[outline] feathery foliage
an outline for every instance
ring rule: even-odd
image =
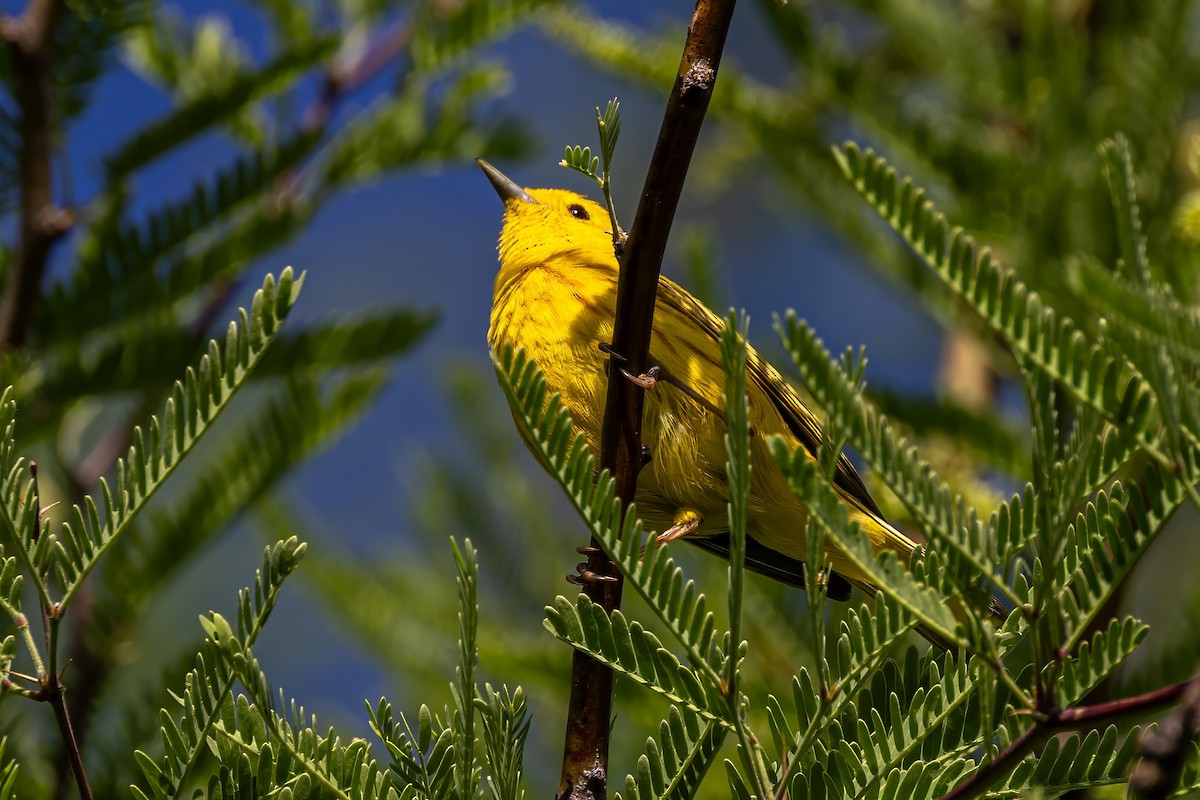
[[[282,272],[278,285],[270,275],[255,295],[250,311],[241,310],[241,325],[231,323],[223,344],[213,340],[195,370],[189,370],[184,380],[177,382],[164,408],[161,422],[153,417],[145,433],[136,428],[127,458],[118,461],[114,490],[101,478],[101,503],[86,497],[84,508],[74,507],[72,523],[64,525],[61,537],[55,540],[57,575],[65,590],[58,606],[65,610],[86,576],[200,438],[246,380],[293,306],[304,278],[294,279],[290,270]]]
[[[737,198],[751,212],[778,212],[793,197],[982,356],[983,401],[957,396],[943,363],[938,406],[866,388],[863,355],[832,359],[814,330],[789,312],[776,328],[823,417],[824,439],[812,454],[772,441],[775,463],[808,509],[807,543],[838,547],[879,591],[869,604],[837,605],[822,590],[831,577],[815,561],[802,599],[743,575],[750,486],[745,324],[731,314],[723,332],[730,565],[722,576],[666,549],[619,502],[537,368],[518,350],[492,353],[497,376],[524,437],[637,595],[635,607],[608,616],[583,596],[546,605],[544,628],[627,677],[635,707],[618,715],[624,740],[646,750],[629,765],[623,796],[879,798],[1054,796],[1123,782],[1137,756],[1140,715],[1179,699],[1178,685],[1128,697],[1126,676],[1154,632],[1125,612],[1127,590],[1186,502],[1200,503],[1200,326],[1195,310],[1199,200],[1186,127],[1195,98],[1191,8],[1186,1],[948,8],[886,0],[826,13],[830,4],[759,2],[763,43],[794,66],[759,77],[727,58],[692,184],[711,191],[751,166],[772,189]],[[0,426],[0,673],[9,708],[33,698],[78,721],[80,764],[136,749],[128,733],[101,743],[100,710],[116,715],[143,624],[168,585],[308,457],[345,432],[383,388],[379,362],[404,353],[432,327],[433,312],[383,309],[277,333],[300,281],[271,279],[223,340],[209,344],[210,329],[249,282],[249,266],[299,235],[334,196],[403,169],[523,151],[524,130],[491,112],[510,75],[476,54],[527,19],[606,70],[661,90],[678,62],[675,32],[651,34],[551,0],[420,2],[398,12],[370,2],[327,8],[260,0],[266,46],[249,47],[219,18],[189,18],[153,4],[73,1],[53,14],[46,142],[69,136],[123,47],[134,70],[166,91],[175,107],[106,150],[97,186],[76,203],[66,158],[54,160],[44,225],[62,263],[45,287],[25,245],[29,106],[14,16],[0,25],[0,216],[19,239],[0,245],[0,273],[34,276],[29,318],[0,334]],[[160,706],[161,745],[139,748],[137,797],[523,797],[533,716],[547,713],[549,692],[482,683],[516,665],[547,676],[546,647],[489,596],[480,615],[482,579],[520,584],[506,593],[538,607],[555,594],[525,577],[551,573],[555,521],[479,415],[469,436],[486,461],[479,474],[430,469],[440,545],[452,531],[458,597],[442,600],[434,571],[331,559],[313,569],[321,595],[338,603],[346,628],[367,632],[367,646],[446,681],[428,641],[455,605],[459,620],[450,698],[402,715],[386,697],[367,710],[387,765],[366,741],[330,728],[272,687],[255,656],[261,628],[306,546],[293,537],[269,547],[258,581],[238,599],[235,625],[214,612],[202,620],[207,637],[180,694],[132,700]],[[895,525],[925,542],[907,564],[875,552],[830,481],[843,447],[863,459]],[[23,725],[0,753],[0,797],[66,791],[74,744],[33,757],[42,733],[3,711],[0,731]],[[146,202],[140,182],[215,131],[231,157],[176,200]],[[563,163],[601,185],[619,254],[623,238],[612,201],[611,168],[621,124],[617,101],[596,112],[600,148],[568,147]],[[267,525],[320,526],[288,502],[268,506]],[[214,421],[249,382],[240,419],[223,444]],[[1194,742],[1182,742],[1179,793],[1198,784]],[[829,156],[828,142],[849,132],[900,164],[848,143]],[[393,90],[356,103],[355,91],[387,81]],[[997,424],[999,396],[1024,407]],[[102,785],[129,783],[115,758]],[[49,497],[67,499],[69,523],[60,525]],[[729,600],[710,607],[699,587],[713,585]],[[493,612],[504,621],[502,637],[480,629]],[[917,630],[953,653],[912,645]],[[721,759],[726,783],[707,778]]]
[[[146,781],[144,787],[132,786],[133,794],[140,799],[182,797],[200,761],[209,752],[208,740],[217,724],[227,724],[235,708],[230,696],[237,674],[230,657],[231,647],[247,648],[256,640],[276,603],[283,580],[294,571],[307,548],[306,544],[293,538],[266,548],[262,567],[257,575],[253,590],[247,589],[239,593],[234,627],[222,616],[214,612],[201,620],[207,635],[204,647],[197,655],[195,669],[187,675],[184,693],[176,699],[183,712],[177,723],[171,712],[164,709],[161,715],[164,755],[158,762],[140,751],[137,756]]]
[[[243,72],[209,91],[199,93],[155,122],[140,130],[103,159],[110,180],[118,181],[204,132],[212,126],[220,124],[251,103],[286,89],[296,80],[334,54],[338,43],[333,37],[300,41],[291,49],[280,53],[273,61],[259,69]]]
[[[386,747],[392,761],[387,773],[390,786],[403,797],[468,799],[476,796],[486,767],[476,761],[479,739],[475,734],[477,717],[481,725],[483,746],[488,755],[486,784],[493,799],[520,798],[524,748],[529,729],[523,692],[502,687],[498,692],[489,685],[480,693],[474,677],[478,655],[476,640],[479,607],[477,598],[478,556],[470,541],[451,542],[458,573],[459,657],[451,687],[455,705],[439,715],[423,704],[417,714],[416,729],[402,713],[397,721],[386,698],[372,708],[368,706],[371,728]]]
[[[713,721],[703,722],[695,715],[680,711],[679,707],[672,705],[667,718],[660,723],[658,738],[648,738],[645,754],[639,758],[635,774],[626,776],[625,793],[616,795],[634,800],[649,800],[653,798],[671,798],[690,797],[696,794],[708,768],[713,762],[725,738],[727,729]]]

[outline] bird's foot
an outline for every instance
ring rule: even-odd
[[[645,372],[636,375],[623,367],[619,368],[622,375],[626,380],[644,390],[651,390],[659,383],[665,383],[675,388],[702,407],[724,422],[725,418],[723,410],[708,400],[692,387],[669,371],[651,354],[648,367]],[[612,348],[611,344],[602,342],[597,347],[620,363],[628,360]]]
[[[594,585],[600,583],[607,583],[616,582],[620,579],[616,576],[598,573],[590,568],[589,563],[585,561],[576,565],[577,573],[566,575],[567,582],[573,585],[582,586]],[[597,547],[586,546],[577,548],[578,553],[589,557],[601,552]]]
[[[646,372],[636,376],[624,368],[620,368],[621,374],[631,383],[645,390],[650,390],[656,385],[661,375],[665,372],[662,367],[658,365],[653,365]]]

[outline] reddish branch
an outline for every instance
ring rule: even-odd
[[[711,98],[735,0],[698,0],[694,10],[678,74],[671,93],[634,221],[623,253],[617,291],[612,350],[625,359],[624,369],[636,375],[646,370],[661,261],[694,148]],[[572,682],[559,797],[577,799],[606,797],[613,672],[577,650],[573,658]],[[643,464],[641,434],[643,391],[622,378],[618,369],[611,369],[601,439],[601,466],[612,471],[618,496],[628,504],[634,497],[638,472]],[[609,613],[620,606],[622,584],[619,571],[602,553],[595,539],[587,549],[587,569],[596,579],[584,583],[584,592]]]
[[[1011,773],[1026,755],[1055,735],[1064,731],[1097,729],[1130,718],[1137,718],[1177,703],[1190,682],[1169,685],[1149,693],[1088,706],[1081,706],[1053,712],[1037,721],[992,760],[941,798],[941,800],[965,800],[983,795],[996,783]]]
[[[3,297],[0,301],[0,350],[23,345],[33,316],[51,245],[71,227],[73,215],[55,204],[52,185],[52,162],[55,127],[52,97],[52,74],[54,26],[61,10],[60,0],[32,0],[21,16],[0,19],[0,37],[4,40],[14,72],[16,87],[15,99],[19,110],[18,130],[21,144],[20,171],[20,217],[17,246],[10,267]]]

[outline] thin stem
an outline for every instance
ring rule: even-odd
[[[748,728],[741,704],[743,696],[735,691],[729,698],[730,711],[739,743],[743,764],[749,776],[756,797],[764,798],[770,796],[769,788],[770,784],[762,758],[761,748]]]
[[[65,689],[61,682],[58,670],[58,645],[60,640],[61,606],[50,601],[40,574],[34,573],[32,578],[43,588],[41,609],[45,631],[47,662],[45,669],[38,663],[38,668],[41,690],[36,693],[38,698],[48,703],[53,711],[63,745],[63,754],[69,765],[82,800],[92,800],[92,794],[66,702]],[[29,470],[33,484],[34,524],[31,540],[36,543],[42,527],[42,511],[38,478],[38,464],[30,460]],[[29,645],[34,653],[33,643],[30,637]]]
[[[747,726],[743,715],[740,715],[736,727],[746,769],[751,778],[756,797],[770,797],[770,782],[763,750],[757,739]]]
[[[1015,679],[999,659],[991,662],[990,663],[999,678],[1009,689],[1020,703],[1027,708],[1031,709],[1035,707],[1033,700],[1028,695],[1017,683]]]
[[[615,255],[620,261],[628,237],[620,228],[611,191],[611,163],[610,154],[615,142],[612,138],[612,132],[605,130],[606,123],[605,116],[596,108],[598,130],[601,144],[601,158],[602,174],[599,182],[603,198],[609,215]],[[620,109],[615,99],[610,104],[610,109]]]
[[[788,795],[788,787],[802,763],[801,756],[813,743],[819,730],[823,726],[830,704],[829,699],[823,696],[819,698],[818,709],[796,745],[790,752],[790,757],[777,791],[774,795],[775,800],[784,800]]]
[[[51,617],[50,622],[50,661],[51,671],[47,672],[44,687],[44,699],[51,705],[63,744],[64,750],[82,800],[92,800],[93,796],[86,773],[81,752],[75,735],[66,701],[65,690],[55,669],[55,654],[57,649],[58,631],[61,620]]]
[[[35,586],[45,626],[49,610],[54,607],[47,587],[35,565],[33,559],[15,522],[9,516],[4,506],[0,503],[0,526],[10,539],[12,548],[23,572]],[[40,678],[45,672],[36,644],[33,640],[27,616],[21,615],[24,625],[24,637],[34,662],[36,672]],[[37,534],[40,530],[40,505],[36,515],[35,529],[30,540],[36,544]],[[35,479],[35,502],[37,502],[36,483],[36,462],[30,462],[30,470]],[[18,627],[22,626],[15,613],[16,609],[8,609]]]
[[[1130,777],[1130,787],[1145,800],[1167,800],[1179,787],[1180,781],[1192,750],[1192,744],[1200,727],[1200,671],[1189,682],[1180,701],[1179,707],[1156,728],[1146,729],[1139,743],[1140,759]]]
[[[397,59],[410,43],[413,30],[411,20],[403,18],[391,24],[357,60],[349,65],[332,67],[327,71],[318,95],[303,113],[300,122],[301,130],[308,132],[316,132],[325,126],[340,100],[374,78]]]
[[[628,361],[627,370],[638,375],[648,368],[649,344],[662,257],[694,148],[709,104],[735,0],[697,0],[677,77],[668,103],[635,218],[621,262],[618,283],[612,349]],[[611,670],[577,650],[573,657],[572,682],[559,797],[602,798],[606,796],[613,677]],[[638,472],[642,463],[641,428],[643,393],[610,368],[601,443],[601,467],[612,471],[617,495],[627,504],[634,498]],[[610,613],[620,606],[622,585],[620,573],[604,555],[593,538],[587,568],[602,578],[583,587],[586,594]]]
[[[28,618],[25,614],[17,612],[13,609],[7,609],[31,657],[36,675],[45,675],[45,667],[33,637]]]
[[[376,77],[388,66],[396,61],[408,48],[412,41],[413,27],[411,19],[403,18],[391,24],[357,60],[344,66],[331,66],[327,69],[319,93],[301,115],[298,125],[302,132],[315,135],[324,129],[340,101]],[[304,181],[304,171],[296,167],[277,181],[276,202],[280,207],[290,204],[300,192]]]
[[[40,690],[34,690],[23,688],[13,683],[9,676],[14,675],[25,680],[33,680],[31,677],[12,672],[9,672],[4,678],[0,679],[0,692],[14,695],[37,701],[42,699]]]

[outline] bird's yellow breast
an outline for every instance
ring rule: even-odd
[[[684,512],[698,512],[705,520],[695,536],[727,531],[724,422],[714,410],[723,405],[723,373],[715,347],[704,349],[694,342],[695,330],[680,330],[689,323],[677,311],[658,303],[650,350],[652,357],[706,401],[708,408],[671,385],[660,383],[648,392],[643,419],[642,441],[649,449],[650,461],[639,475],[637,499],[640,514],[651,529],[665,530]],[[559,393],[578,430],[583,433],[594,454],[598,452],[607,383],[607,357],[599,345],[611,342],[616,290],[616,269],[554,259],[543,265],[524,270],[518,278],[498,283],[488,338],[494,348],[507,341],[524,348],[542,370],[551,390]],[[752,466],[751,516],[762,522],[769,508],[772,528],[792,531],[771,546],[792,557],[803,558],[803,509],[788,489],[768,453],[763,436],[755,436]],[[785,424],[762,393],[750,387],[751,424],[758,434],[787,433]],[[774,538],[764,529],[758,532],[764,543]]]

